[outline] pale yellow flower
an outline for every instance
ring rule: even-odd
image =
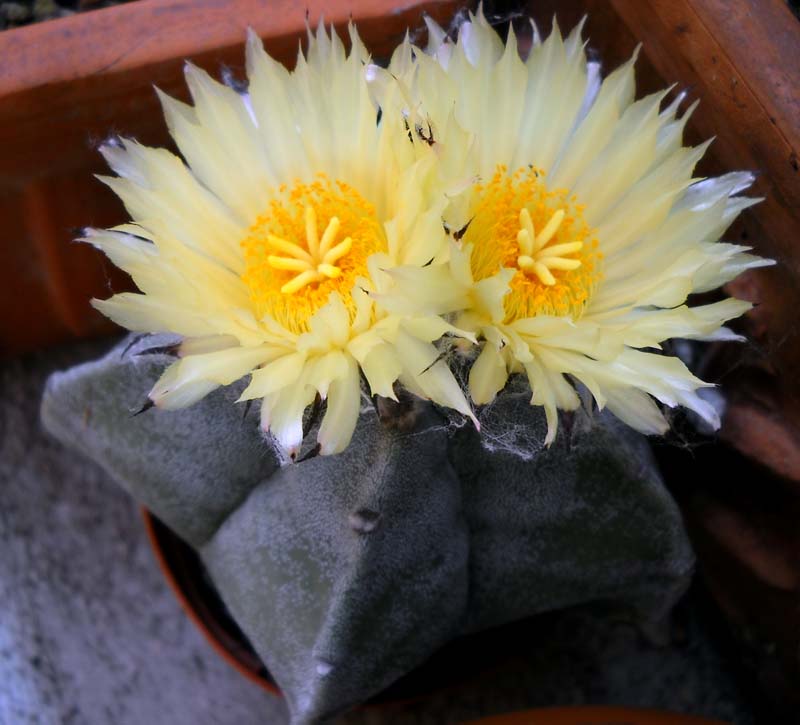
[[[320,27],[292,73],[268,56],[254,33],[247,41],[248,96],[244,97],[190,64],[185,69],[194,107],[160,94],[167,122],[185,162],[166,150],[148,148],[130,140],[107,144],[102,151],[118,177],[103,179],[122,199],[134,222],[111,230],[91,230],[84,236],[132,276],[141,293],[123,293],[95,304],[103,313],[131,331],[174,333],[183,337],[178,361],[168,368],[149,395],[157,407],[168,409],[190,405],[214,389],[253,373],[241,400],[261,399],[261,422],[293,456],[302,443],[304,411],[318,394],[328,404],[318,435],[321,454],[339,453],[350,441],[362,403],[360,371],[374,394],[393,397],[396,380],[416,394],[471,415],[466,398],[432,342],[453,329],[435,314],[390,315],[375,305],[368,293],[385,291],[393,283],[387,271],[398,265],[415,266],[446,257],[448,241],[440,220],[446,200],[434,187],[437,158],[410,144],[401,118],[379,120],[363,74],[369,58],[353,28],[349,55],[338,37]]]
[[[704,384],[677,358],[660,353],[662,342],[671,338],[736,339],[722,324],[746,311],[750,304],[733,299],[691,306],[688,295],[713,290],[746,269],[772,263],[746,253],[748,248],[717,241],[739,212],[758,200],[735,195],[752,183],[751,173],[734,173],[708,180],[692,179],[693,169],[708,145],[682,147],[682,131],[691,110],[678,118],[681,96],[664,108],[668,90],[634,101],[634,58],[600,82],[597,64],[587,62],[579,26],[564,40],[557,26],[543,43],[534,29],[533,47],[523,59],[512,30],[505,45],[480,12],[459,27],[457,42],[453,42],[432,22],[426,53],[405,43],[395,51],[388,73],[373,67],[370,73],[374,95],[383,101],[384,115],[401,115],[414,133],[414,144],[434,148],[440,160],[439,173],[450,201],[443,218],[452,238],[450,262],[395,274],[400,284],[382,302],[398,314],[458,314],[453,324],[480,335],[481,349],[468,377],[471,396],[478,405],[490,402],[514,372],[526,373],[532,389],[532,404],[544,406],[548,422],[547,443],[555,438],[559,409],[572,410],[580,406],[575,382],[585,385],[601,408],[606,407],[631,426],[646,433],[663,433],[668,425],[654,398],[667,406],[687,406],[716,427],[719,423],[716,410],[697,392]]]

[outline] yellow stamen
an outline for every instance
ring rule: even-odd
[[[268,240],[274,246],[292,255],[292,259],[273,255],[268,256],[267,262],[274,269],[279,270],[301,272],[280,288],[283,294],[294,294],[306,286],[326,278],[333,279],[341,276],[341,270],[333,264],[348,253],[352,246],[352,238],[348,237],[331,248],[341,224],[337,216],[331,217],[320,241],[318,234],[317,215],[312,205],[308,204],[304,207],[304,228],[307,250],[294,243],[274,235],[269,235]]]
[[[319,255],[319,245],[317,225],[317,218],[314,209],[311,205],[307,205],[305,209],[305,222],[307,245],[310,255],[315,258]]]
[[[342,275],[341,269],[332,265],[323,263],[323,264],[318,265],[317,270],[320,273],[330,278],[336,278]]]
[[[387,251],[387,241],[373,206],[351,187],[342,182],[331,182],[321,174],[310,184],[297,183],[292,187],[281,187],[241,242],[245,263],[242,279],[248,287],[256,317],[268,316],[291,331],[299,334],[308,331],[309,318],[327,302],[332,292],[337,292],[354,316],[355,308],[351,293],[358,277],[368,275],[366,260],[371,254]]]
[[[549,256],[553,257],[576,252],[582,249],[583,245],[582,241],[560,244],[547,247],[544,251]]]
[[[552,216],[542,231],[537,235],[534,248],[536,252],[541,249],[549,242],[560,226],[564,218],[565,214],[564,209],[558,209]]]
[[[528,230],[523,228],[517,233],[517,241],[520,248],[524,255],[529,256],[533,254],[533,238],[531,234]]]
[[[268,235],[268,240],[269,244],[277,249],[293,256],[299,259],[304,259],[311,263],[312,259],[310,254],[299,246],[273,235]]]
[[[533,263],[533,271],[543,284],[550,286],[555,285],[556,281],[546,265],[538,261]]]
[[[549,190],[546,185],[544,172],[537,169],[522,169],[510,174],[502,166],[490,181],[476,187],[476,201],[469,211],[470,224],[463,237],[463,243],[472,246],[470,264],[474,280],[479,281],[498,273],[502,268],[515,268],[519,270],[510,281],[510,292],[503,298],[507,322],[540,314],[569,315],[575,320],[582,314],[600,275],[599,267],[601,256],[597,250],[597,243],[583,217],[582,209],[566,190]]]
[[[517,265],[524,273],[534,276],[547,287],[554,287],[557,281],[551,270],[571,271],[581,267],[581,259],[569,259],[562,256],[579,252],[583,247],[583,241],[564,242],[548,246],[558,232],[566,216],[566,211],[562,208],[552,213],[539,235],[534,235],[534,228],[530,210],[524,206],[519,213],[519,223],[521,227],[517,233],[517,244],[521,253],[517,259]]]
[[[520,212],[519,216],[519,220],[521,228],[521,231],[525,231],[532,246],[533,242],[536,238],[536,236],[532,220],[529,210],[527,208],[523,208]],[[533,250],[531,246],[531,250],[525,253],[531,254]]]
[[[532,271],[535,264],[535,260],[531,257],[527,255],[522,255],[517,258],[517,264],[521,269],[528,270]]]
[[[340,220],[336,217],[332,217],[329,222],[324,232],[319,245],[319,255],[325,258],[335,239],[340,227]]]
[[[341,242],[329,250],[328,250],[323,259],[324,263],[332,264],[340,258],[349,252],[352,246],[352,239],[348,237]]]
[[[581,260],[568,259],[559,257],[543,257],[538,259],[537,263],[543,265],[549,269],[568,270],[574,270],[581,266]]]
[[[569,242],[548,246],[560,228],[566,214],[565,209],[559,209],[553,213],[549,220],[532,244],[529,242],[533,228],[531,216],[527,208],[523,208],[519,215],[521,227],[517,235],[517,239],[521,253],[517,260],[518,267],[525,272],[536,276],[544,285],[551,287],[557,284],[551,270],[571,271],[580,267],[581,261],[577,259],[567,259],[559,255],[571,254],[580,251],[584,245],[582,241]]]
[[[317,270],[307,270],[298,275],[281,287],[281,292],[285,294],[293,294],[312,282],[313,282],[319,279]]]
[[[304,260],[293,258],[278,257],[278,256],[271,255],[267,258],[270,266],[276,269],[301,272],[311,269],[311,263]]]

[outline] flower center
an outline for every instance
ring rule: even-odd
[[[583,217],[582,208],[565,190],[548,190],[544,180],[545,172],[537,169],[520,169],[511,176],[501,166],[488,184],[476,186],[476,201],[472,206],[472,218],[463,236],[464,243],[472,243],[471,268],[476,282],[496,274],[502,268],[512,268],[518,270],[510,284],[511,290],[504,300],[505,322],[545,314],[580,317],[600,276],[599,265],[602,256],[597,249],[598,243]]]
[[[331,292],[338,291],[347,306],[354,311],[350,293],[357,277],[367,274],[366,260],[372,253],[386,250],[386,240],[373,206],[351,187],[340,181],[332,183],[322,174],[311,184],[296,183],[291,189],[282,186],[279,197],[271,201],[266,212],[256,220],[241,243],[245,260],[245,269],[242,275],[258,318],[269,316],[291,331],[299,334],[308,330],[308,320],[328,299]]]

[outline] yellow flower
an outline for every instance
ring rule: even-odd
[[[512,29],[505,44],[480,12],[461,25],[455,44],[431,21],[427,53],[412,47],[408,41],[396,50],[387,73],[373,67],[368,75],[386,116],[400,115],[414,131],[414,144],[434,148],[440,161],[439,174],[450,201],[443,218],[452,238],[450,262],[408,271],[382,303],[398,314],[458,314],[454,325],[478,334],[482,349],[470,371],[469,388],[475,404],[488,404],[505,385],[510,373],[526,373],[532,389],[532,404],[544,406],[548,423],[548,444],[556,437],[558,409],[571,410],[580,406],[575,382],[588,388],[600,408],[606,407],[631,426],[646,433],[664,433],[668,424],[651,396],[667,406],[685,405],[717,427],[719,420],[713,407],[696,392],[704,384],[676,358],[662,353],[660,344],[670,338],[737,339],[723,324],[747,310],[750,304],[733,299],[693,306],[686,301],[691,293],[711,291],[748,268],[773,263],[746,253],[748,248],[716,241],[741,210],[759,200],[734,196],[752,183],[751,173],[734,173],[708,180],[692,179],[693,168],[708,146],[682,147],[682,130],[692,109],[678,118],[682,95],[664,109],[665,91],[634,101],[634,58],[600,82],[597,64],[587,62],[579,26],[564,40],[557,26],[543,43],[534,28],[533,47],[523,60]]]
[[[261,399],[261,423],[294,457],[303,440],[303,413],[318,395],[328,405],[317,436],[321,454],[341,452],[351,438],[362,403],[360,373],[367,379],[372,393],[394,398],[393,384],[398,380],[414,393],[470,415],[469,403],[432,342],[453,329],[437,315],[388,315],[369,295],[384,292],[393,284],[388,272],[397,265],[412,267],[447,258],[448,241],[440,220],[446,200],[436,189],[436,155],[409,143],[406,128],[399,118],[379,120],[364,77],[368,56],[353,28],[349,55],[337,35],[320,27],[292,73],[269,57],[251,32],[246,53],[249,86],[246,98],[190,64],[185,74],[194,102],[192,107],[160,94],[170,131],[186,163],[166,150],[148,148],[128,139],[105,145],[102,152],[118,177],[102,179],[122,198],[133,222],[110,230],[89,230],[84,237],[131,275],[141,293],[124,293],[93,304],[105,314],[131,331],[174,333],[183,337],[178,361],[169,367],[150,393],[153,403],[164,410],[189,405],[219,386],[253,375],[240,400]]]

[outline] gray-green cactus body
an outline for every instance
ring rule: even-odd
[[[383,425],[370,404],[363,408],[352,444],[341,455],[283,465],[269,438],[259,432],[255,417],[243,423],[233,390],[217,390],[199,404],[180,412],[151,411],[131,417],[165,364],[164,356],[138,356],[136,347],[122,356],[122,345],[101,360],[52,377],[41,408],[45,424],[57,437],[98,461],[123,486],[198,549],[226,604],[286,695],[296,724],[319,722],[365,700],[420,663],[452,637],[568,605],[601,598],[632,606],[644,619],[655,620],[667,613],[687,583],[694,560],[676,506],[662,485],[644,439],[610,418],[580,414],[550,449],[543,449],[544,418],[513,385],[480,414],[485,432],[450,426],[431,406],[421,403],[403,429]]]
[[[99,360],[51,375],[42,401],[41,416],[45,427],[56,437],[99,463],[114,479],[192,545],[198,546],[208,539],[258,482],[279,468],[279,456],[260,433],[254,415],[246,425],[242,419],[242,407],[233,405],[242,386],[217,389],[191,408],[167,412],[151,410],[137,415],[155,382],[172,359],[164,354],[141,354],[170,340],[165,336],[151,336],[132,344],[128,339]]]
[[[460,479],[470,539],[470,597],[467,630],[475,631],[545,611],[590,601],[609,600],[629,605],[642,620],[656,623],[667,614],[690,580],[694,559],[677,506],[662,484],[646,440],[607,413],[590,418],[583,410],[577,411],[551,448],[532,447],[534,441],[544,441],[547,426],[542,411],[529,405],[530,391],[506,390],[480,417],[487,431],[483,440],[476,431],[467,427],[451,440],[450,454]],[[496,433],[503,437],[487,446],[485,437]],[[513,430],[525,431],[516,440]]]
[[[458,633],[467,601],[467,533],[462,511],[459,482],[447,459],[447,435],[436,428],[432,410],[412,435],[383,429],[371,407],[361,415],[355,438],[359,443],[333,458],[318,458],[286,467],[257,486],[202,550],[202,557],[231,610],[286,693],[297,721],[308,722],[332,716],[384,688]]]

